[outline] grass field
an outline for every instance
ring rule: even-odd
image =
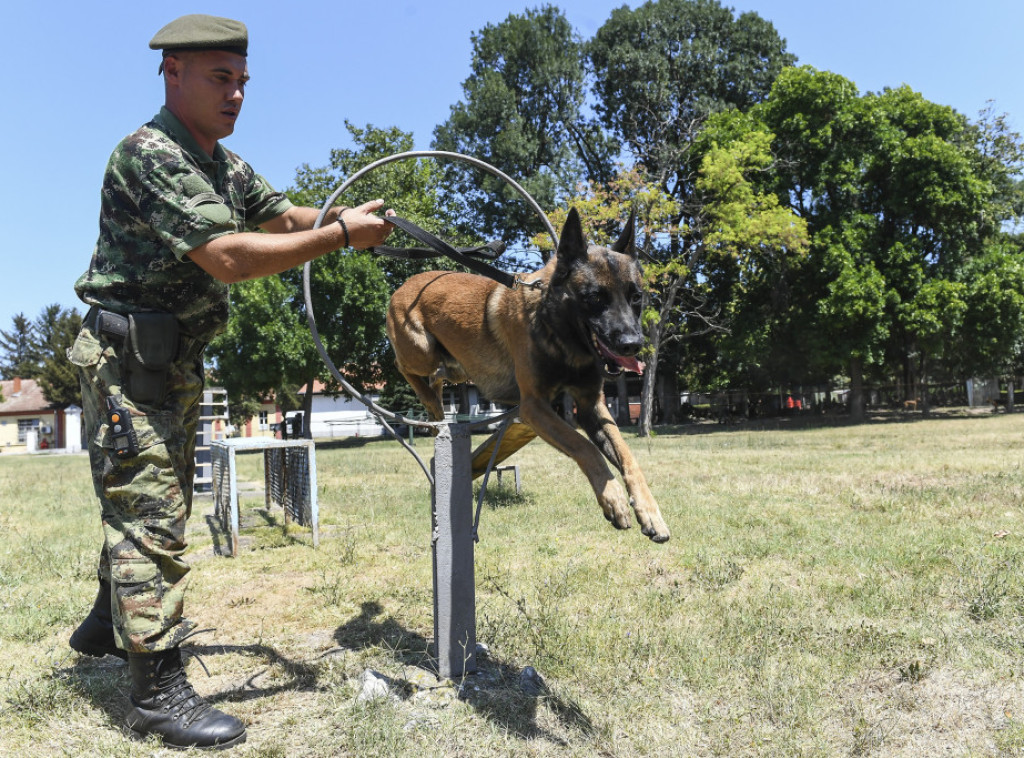
[[[458,682],[437,682],[426,670],[432,623],[429,497],[424,477],[412,459],[392,441],[321,445],[317,452],[322,545],[314,551],[306,529],[283,526],[280,511],[265,512],[259,493],[243,501],[245,545],[236,559],[217,554],[225,538],[212,524],[210,499],[198,499],[189,530],[192,575],[187,614],[210,631],[195,640],[211,676],[192,660],[189,674],[200,693],[249,724],[249,740],[231,756],[1007,756],[1024,754],[1024,415],[985,414],[815,428],[685,427],[630,441],[673,532],[671,542],[655,546],[634,529],[618,533],[605,522],[581,474],[571,462],[537,441],[515,456],[524,476],[522,496],[505,487],[487,494],[476,553],[478,640],[487,647],[479,673]],[[91,605],[101,529],[84,456],[0,456],[0,754],[23,756],[172,755],[152,742],[134,740],[121,728],[128,674],[121,661],[80,658],[67,648],[66,638]],[[388,682],[391,698],[360,700],[361,680],[371,670]],[[262,483],[261,457],[240,456],[241,478]],[[416,441],[421,454],[429,455],[429,440]]]

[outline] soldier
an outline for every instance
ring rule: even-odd
[[[375,214],[384,206],[379,199],[356,208],[331,208],[321,229],[312,229],[319,211],[294,205],[218,141],[234,132],[247,81],[247,28],[237,20],[189,14],[167,24],[150,40],[150,48],[161,51],[166,103],[154,119],[123,140],[111,155],[103,181],[99,238],[89,267],[74,286],[79,297],[90,307],[69,357],[80,371],[92,474],[101,506],[104,540],[99,563],[99,589],[93,609],[69,639],[72,649],[90,656],[114,655],[127,660],[131,677],[129,727],[139,735],[157,734],[168,746],[228,747],[245,741],[243,722],[208,705],[186,679],[179,646],[196,626],[182,615],[189,568],[183,559],[186,521],[191,511],[198,409],[204,383],[203,348],[227,324],[229,283],[281,272],[343,247],[366,248],[382,243],[393,227]]]

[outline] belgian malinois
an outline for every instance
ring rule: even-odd
[[[637,356],[643,339],[639,315],[641,273],[634,241],[634,215],[630,217],[618,241],[610,248],[587,244],[576,209],[570,210],[555,255],[542,269],[522,277],[522,286],[511,290],[483,276],[452,272],[426,272],[413,276],[393,294],[386,318],[387,332],[396,353],[396,363],[434,420],[443,420],[442,383],[474,382],[484,397],[508,405],[519,405],[519,418],[544,440],[574,460],[588,478],[605,516],[617,529],[631,526],[630,501],[644,534],[656,542],[668,541],[670,533],[637,463],[604,403],[603,382],[626,370],[642,372]],[[575,431],[551,406],[564,390],[575,400],[578,420],[591,442]],[[602,458],[602,452],[622,474],[629,498]]]

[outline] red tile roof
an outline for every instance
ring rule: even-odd
[[[27,379],[0,380],[0,415],[22,415],[38,413],[52,410],[54,406],[45,399],[42,389],[35,380]]]

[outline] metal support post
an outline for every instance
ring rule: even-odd
[[[471,430],[467,424],[441,425],[434,443],[432,509],[432,535],[434,602],[434,632],[437,654],[439,676],[443,678],[457,678],[476,671],[476,632],[471,445]]]

